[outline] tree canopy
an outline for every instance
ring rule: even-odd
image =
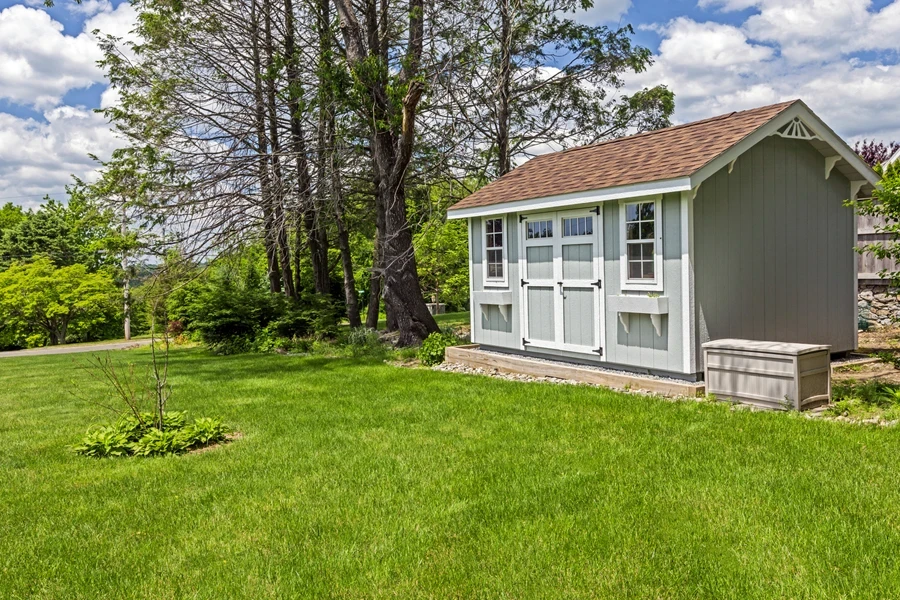
[[[67,203],[47,198],[37,210],[21,211],[6,205],[0,212],[0,225],[7,222],[9,226],[0,226],[0,268],[8,266],[17,261],[25,261],[37,256],[47,257],[57,266],[85,265],[89,271],[95,271],[114,262],[115,258],[108,250],[108,240],[116,233],[112,226],[112,214],[98,207],[73,188]]]
[[[433,190],[438,187],[443,208],[542,148],[584,143],[667,125],[674,106],[672,93],[663,87],[621,93],[629,77],[651,65],[650,51],[633,43],[631,27],[586,26],[573,18],[574,11],[591,3],[568,0],[361,1],[223,0],[138,0],[137,42],[105,38],[101,65],[122,100],[104,111],[129,145],[103,169],[103,194],[120,196],[167,235],[167,241],[186,260],[199,264],[261,241],[265,248],[267,289],[299,304],[311,294],[339,297],[351,325],[361,324],[362,304],[366,304],[366,325],[375,326],[382,307],[401,344],[414,344],[438,328],[425,306],[425,296],[452,294],[451,303],[462,302],[464,227],[444,225]],[[436,243],[459,252],[451,263],[435,261]],[[368,294],[368,302],[357,301],[360,290]],[[430,277],[425,290],[420,278]]]
[[[58,267],[49,257],[42,257],[28,263],[16,262],[0,274],[0,336],[7,345],[29,346],[42,345],[47,341],[51,345],[63,344],[71,336],[83,335],[92,328],[107,323],[111,312],[115,313],[114,299],[118,290],[110,276],[102,272],[91,273],[85,265],[79,263]]]

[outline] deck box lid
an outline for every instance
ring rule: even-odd
[[[703,349],[729,350],[789,355],[793,356],[830,350],[830,345],[824,345],[780,342],[736,339],[719,339],[702,344]]]

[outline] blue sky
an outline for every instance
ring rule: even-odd
[[[664,83],[676,93],[676,121],[683,122],[800,97],[850,143],[860,138],[900,139],[900,0],[596,0],[594,8],[578,14],[577,19],[593,24],[633,24],[636,41],[654,51],[655,63],[647,72],[628,78],[627,90]],[[45,8],[40,0],[17,2],[0,0],[0,200],[33,207],[46,192],[59,196],[72,174],[89,179],[95,167],[87,153],[106,157],[120,143],[94,109],[116,101],[95,63],[100,56],[91,32],[94,28],[123,37],[134,22],[134,10],[123,0],[87,0],[78,6],[71,0],[57,0],[56,7]]]

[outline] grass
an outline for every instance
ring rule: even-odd
[[[875,419],[883,421],[895,421],[900,420],[900,385],[877,381],[857,381],[850,379],[833,382],[832,391],[833,404],[826,409],[826,414],[833,416],[845,416],[854,419]]]
[[[72,381],[83,393],[95,389],[70,356],[9,358],[0,365],[0,594],[5,598],[699,598],[900,597],[900,471],[898,430],[730,409],[726,405],[695,402],[676,403],[584,387],[523,383],[390,366],[370,360],[258,355],[215,357],[198,348],[173,354],[174,408],[224,418],[243,433],[243,439],[207,452],[170,458],[94,460],[76,456],[66,448],[105,413],[67,395]],[[121,360],[145,361],[149,353],[145,349],[114,353]]]
[[[447,326],[469,325],[470,321],[470,313],[467,311],[463,312],[455,312],[436,315],[434,317],[438,325],[442,327]],[[386,320],[382,314],[378,322],[378,329],[384,329],[386,326]]]

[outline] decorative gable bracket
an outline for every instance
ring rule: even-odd
[[[779,129],[773,134],[787,139],[812,140],[821,140],[821,138],[798,117],[795,118]]]
[[[838,155],[834,156],[830,156],[825,158],[825,180],[829,179],[831,172],[836,164],[842,157]]]

